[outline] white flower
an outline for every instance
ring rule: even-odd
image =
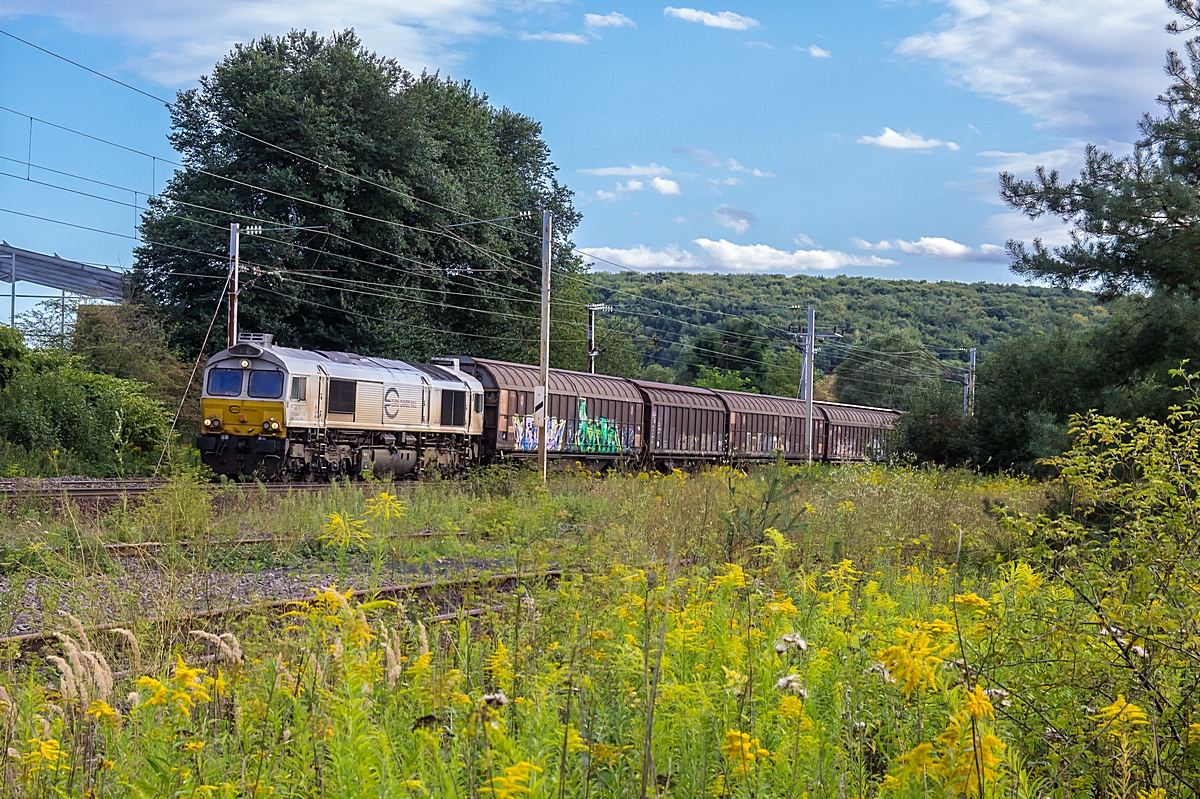
[[[807,691],[802,687],[801,676],[794,674],[783,677],[779,680],[776,687],[781,691],[796,694],[805,700],[807,697]]]
[[[781,654],[792,648],[802,651],[806,650],[808,645],[804,638],[794,633],[789,633],[781,636],[780,640],[775,645],[776,651]]]

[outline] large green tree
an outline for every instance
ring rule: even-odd
[[[1158,100],[1166,112],[1161,116],[1145,115],[1140,123],[1141,136],[1130,155],[1121,157],[1095,146],[1087,147],[1085,165],[1078,178],[1065,182],[1057,171],[1039,167],[1033,180],[1020,179],[1010,173],[1001,174],[1002,199],[1030,217],[1057,216],[1072,225],[1072,242],[1052,249],[1035,239],[1032,249],[1017,241],[1009,241],[1014,271],[1022,275],[1066,285],[1095,285],[1108,297],[1138,291],[1183,291],[1200,298],[1200,37],[1186,42],[1186,58],[1172,50],[1167,53],[1166,70],[1173,83]],[[1200,0],[1166,0],[1181,18],[1167,27],[1174,33],[1187,33],[1200,26]]]
[[[571,192],[558,182],[537,122],[492,104],[468,84],[408,73],[393,60],[368,52],[350,30],[327,38],[300,31],[235,47],[195,89],[180,93],[172,108],[173,141],[185,164],[144,216],[136,272],[143,299],[167,321],[173,346],[190,354],[199,350],[225,279],[229,222],[287,229],[242,236],[242,330],[273,332],[284,345],[423,359],[440,352],[460,351],[519,360],[537,357],[541,210],[552,209],[555,218],[554,341],[551,357],[560,365],[581,366],[583,349],[579,304],[585,284],[569,276],[583,270],[568,241],[580,217],[571,205]],[[208,349],[219,347],[225,336],[224,314],[218,317]],[[450,227],[463,222],[521,215],[529,217],[500,223]]]

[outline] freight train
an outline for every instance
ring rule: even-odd
[[[372,474],[399,478],[437,467],[451,469],[537,455],[539,432],[533,408],[541,389],[537,367],[469,356],[450,356],[419,364],[333,351],[311,351],[277,346],[270,334],[243,334],[236,344],[210,357],[205,367],[201,396],[202,432],[196,441],[202,460],[218,474],[233,478],[315,481]],[[672,468],[707,463],[741,463],[776,459],[799,463],[807,459],[805,402],[751,393],[679,386],[551,368],[545,407],[548,457],[601,465],[619,462],[643,468]],[[882,456],[885,438],[900,413],[891,410],[814,401],[812,458],[824,462],[875,460]]]

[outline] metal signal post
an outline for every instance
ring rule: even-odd
[[[238,342],[238,310],[239,276],[240,224],[234,221],[230,226],[230,272],[228,280],[228,303],[227,346],[232,347]]]
[[[586,307],[588,312],[587,333],[587,348],[588,370],[589,374],[595,374],[595,358],[600,352],[595,345],[595,311],[602,311],[609,312],[612,310],[611,306],[600,304],[588,304]]]
[[[540,339],[540,390],[535,393],[534,421],[538,431],[538,459],[543,481],[547,475],[547,412],[549,356],[550,314],[550,289],[552,246],[552,211],[543,210],[542,243],[541,316]]]

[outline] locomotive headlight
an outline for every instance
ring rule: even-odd
[[[205,418],[203,421],[203,425],[206,427],[211,427],[212,425],[212,419],[210,418]]]
[[[270,429],[277,432],[280,428],[279,422],[272,420],[270,423]]]
[[[262,424],[262,428],[265,430],[270,430],[271,428],[271,423],[268,421],[264,421]]]
[[[250,367],[250,360],[242,359],[239,364],[241,368],[245,369]]]

